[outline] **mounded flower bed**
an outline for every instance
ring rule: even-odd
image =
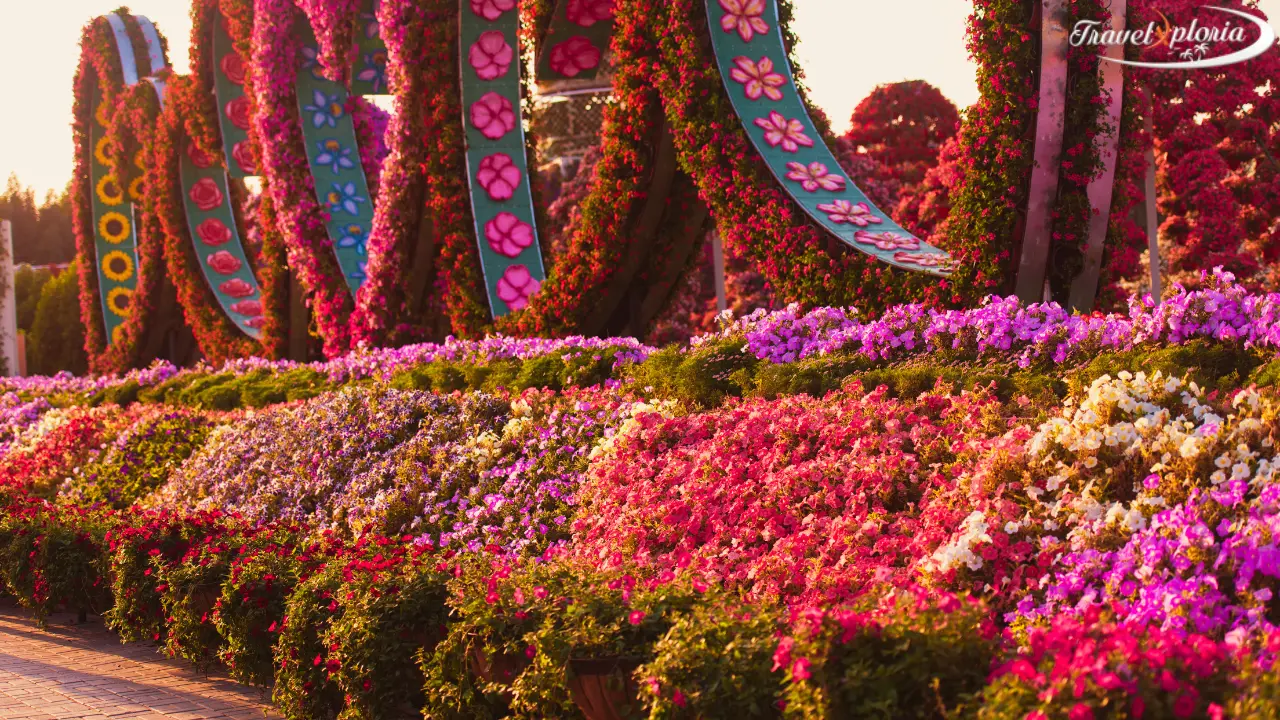
[[[370,351],[309,365],[254,360],[185,370],[160,365],[121,377],[9,379],[0,403],[0,588],[42,618],[61,607],[99,615],[126,640],[148,639],[203,668],[221,663],[237,680],[266,687],[287,718],[483,717],[846,718],[1270,717],[1277,693],[1273,663],[1280,641],[1273,595],[1280,586],[1276,479],[1278,296],[1249,296],[1220,273],[1202,291],[1181,293],[1157,307],[1136,301],[1128,316],[1070,317],[1057,308],[995,299],[974,310],[942,312],[901,305],[872,320],[840,308],[751,314],[685,346],[649,348],[630,340],[483,340]]]

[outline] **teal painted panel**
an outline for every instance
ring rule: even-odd
[[[381,0],[363,0],[360,12],[357,19],[355,38],[356,49],[350,73],[350,90],[352,95],[360,96],[385,94],[389,93],[386,74],[387,56],[387,49],[380,35],[380,29],[377,15]]]
[[[513,3],[461,1],[461,86],[467,145],[467,163],[472,208],[491,312],[495,318],[522,308],[546,279],[538,239],[520,108],[520,68],[517,32],[519,19]]]
[[[218,113],[219,128],[221,132],[225,165],[230,176],[239,179],[257,174],[257,169],[250,146],[248,131],[251,119],[249,101],[244,91],[245,65],[243,60],[234,48],[232,40],[226,30],[221,17],[214,23],[212,45],[214,89]]]
[[[558,0],[539,54],[536,69],[536,78],[541,81],[570,79],[583,80],[595,78],[611,40],[614,26],[614,0]]]
[[[852,247],[896,267],[937,275],[949,275],[950,256],[903,229],[870,201],[841,168],[831,150],[826,147],[801,100],[793,78],[778,21],[776,0],[705,0],[716,59],[729,96],[747,134],[786,192],[820,225]]]

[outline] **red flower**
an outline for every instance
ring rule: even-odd
[[[189,197],[200,210],[207,212],[219,207],[223,201],[223,194],[215,182],[209,178],[202,178],[193,184],[189,192]]]
[[[245,78],[244,62],[237,52],[233,51],[223,56],[220,65],[223,72],[229,81],[237,85],[243,85]]]
[[[228,102],[225,107],[225,113],[233,125],[242,130],[249,130],[250,112],[250,107],[248,97],[243,95]]]
[[[628,617],[628,621],[631,625],[636,626],[640,625],[645,617],[645,613],[637,610],[630,613]]]
[[[206,261],[210,268],[219,274],[224,275],[229,275],[239,270],[242,265],[241,261],[233,255],[226,251],[217,251],[207,257]]]
[[[255,288],[250,284],[239,278],[232,278],[218,285],[219,290],[230,297],[243,298],[254,294]]]
[[[248,316],[257,316],[263,314],[263,308],[260,300],[241,300],[231,305],[230,308],[235,313]]]
[[[208,168],[212,165],[213,161],[212,157],[198,148],[194,142],[188,142],[186,153],[195,166],[202,169]]]
[[[549,62],[552,70],[566,77],[574,77],[584,71],[595,68],[599,65],[601,58],[601,52],[586,36],[574,36],[552,47]]]
[[[247,141],[240,141],[235,144],[232,150],[232,157],[246,173],[253,174],[257,172],[257,162],[252,150],[251,144]]]

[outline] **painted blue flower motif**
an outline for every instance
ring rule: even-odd
[[[364,29],[365,38],[374,39],[379,38],[380,32],[379,23],[376,14],[376,3],[375,6],[375,12],[371,13],[360,13],[360,21]]]
[[[347,275],[350,279],[362,281],[367,278],[366,272],[367,266],[367,261],[361,261],[357,263],[357,269]]]
[[[353,248],[358,255],[363,256],[366,254],[366,238],[364,229],[361,225],[355,224],[351,224],[344,228],[346,234],[337,241],[337,247],[342,248]]]
[[[321,152],[315,158],[315,165],[328,166],[332,173],[338,174],[344,169],[355,169],[355,162],[351,159],[352,148],[343,146],[337,139],[329,138],[318,142],[317,145]]]
[[[309,71],[312,77],[319,80],[324,79],[320,72],[318,53],[316,47],[302,47],[299,52],[300,70]]]
[[[367,200],[357,194],[354,182],[349,182],[345,184],[333,183],[332,189],[327,196],[328,206],[331,212],[342,210],[352,215],[359,215],[359,205]]]
[[[304,107],[304,111],[311,114],[312,127],[319,128],[323,126],[335,128],[339,119],[344,117],[346,113],[344,105],[337,94],[329,95],[318,89],[313,91],[313,103]]]
[[[362,55],[365,67],[355,76],[358,81],[370,83],[375,95],[386,89],[386,65],[387,59],[385,51],[376,51]]]

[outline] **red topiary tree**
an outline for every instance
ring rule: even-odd
[[[960,118],[956,106],[936,88],[922,79],[878,85],[855,109],[851,118],[851,128],[843,138],[856,153],[867,155],[890,168],[897,179],[908,188],[923,181],[927,171],[935,165],[942,145],[956,133]]]

